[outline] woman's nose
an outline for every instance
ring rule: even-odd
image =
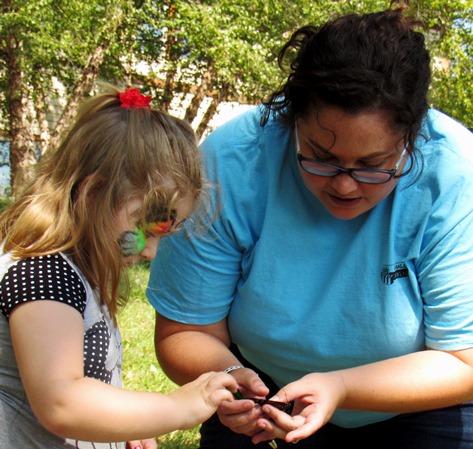
[[[346,195],[358,189],[358,181],[353,178],[347,173],[341,173],[331,179],[332,187],[337,192],[342,195]]]

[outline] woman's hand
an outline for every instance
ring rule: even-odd
[[[257,424],[261,431],[254,434],[252,441],[256,444],[260,442],[277,438],[283,439],[287,442],[294,442],[306,438],[314,433],[327,423],[345,396],[345,387],[341,374],[333,371],[333,373],[315,373],[307,375],[297,381],[293,382],[282,388],[272,400],[294,402],[292,416],[270,405],[263,405],[264,416],[257,420]]]
[[[256,421],[263,416],[262,408],[251,400],[238,399],[230,402],[222,402],[217,411],[220,421],[226,426],[236,433],[252,436],[261,431]],[[245,398],[255,397],[264,398],[270,391],[255,372],[248,368],[239,368],[238,370],[232,371],[232,375],[237,379],[239,387],[239,393]]]

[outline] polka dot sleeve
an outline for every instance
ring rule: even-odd
[[[60,254],[47,255],[19,260],[8,269],[0,283],[0,309],[3,315],[8,319],[13,308],[22,303],[39,300],[54,300],[68,304],[76,309],[83,315],[86,303],[86,292],[82,281],[74,270]]]

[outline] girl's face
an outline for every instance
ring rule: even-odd
[[[191,211],[195,202],[188,198],[177,201],[171,219],[163,218],[163,221],[159,221],[144,224],[140,222],[142,210],[142,200],[134,198],[127,201],[119,208],[116,214],[117,230],[117,239],[121,245],[123,254],[128,265],[134,264],[142,260],[151,260],[155,257],[160,239],[173,233],[180,228]]]
[[[355,115],[349,115],[337,108],[325,108],[298,120],[296,129],[301,156],[325,163],[333,164],[345,168],[377,169],[392,170],[398,164],[396,175],[401,174],[407,158],[407,152],[403,156],[404,142],[402,133],[393,131],[386,116],[380,113],[362,113]],[[395,187],[398,181],[394,177],[385,183],[371,184],[358,181],[348,173],[342,172],[335,176],[329,177],[309,173],[299,165],[300,174],[306,186],[321,202],[333,216],[344,220],[352,219],[370,210],[387,197]]]

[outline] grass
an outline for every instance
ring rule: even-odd
[[[159,367],[154,350],[154,310],[147,300],[145,294],[145,290],[147,283],[149,268],[149,264],[143,263],[130,269],[131,293],[129,302],[119,315],[118,319],[123,341],[123,387],[130,390],[141,391],[155,391],[167,393],[176,389],[177,385],[168,379]],[[199,433],[199,426],[193,429],[185,431],[175,431],[157,438],[160,449],[198,449]]]

